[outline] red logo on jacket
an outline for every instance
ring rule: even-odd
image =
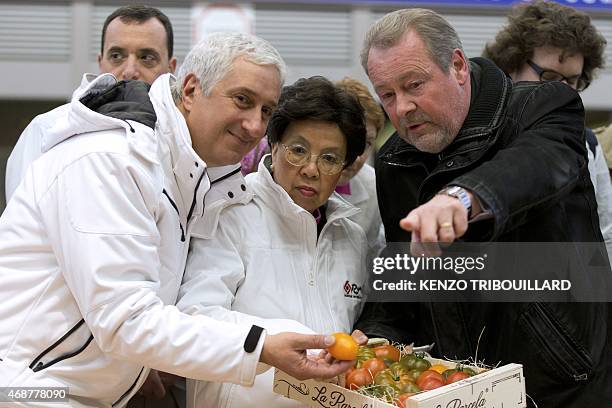
[[[362,287],[354,283],[352,283],[348,280],[344,283],[343,287],[344,291],[344,297],[350,298],[361,299],[362,299]]]

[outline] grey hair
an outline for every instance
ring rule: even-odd
[[[464,53],[461,41],[454,28],[440,15],[432,10],[416,8],[398,10],[387,14],[376,21],[366,34],[361,54],[361,63],[367,75],[367,68],[369,52],[372,47],[386,49],[397,45],[407,32],[414,31],[424,42],[430,57],[443,72],[448,73],[450,68],[451,59],[455,49],[459,49]]]
[[[250,62],[260,65],[272,65],[278,70],[281,84],[284,84],[287,69],[285,63],[279,53],[270,43],[263,39],[250,34],[233,32],[218,32],[209,35],[192,48],[181,65],[176,76],[176,80],[172,86],[172,93],[175,100],[179,102],[182,98],[182,87],[186,77],[192,73],[196,76],[200,83],[202,91],[205,95],[210,95],[213,88],[230,70],[232,64],[236,58],[243,57]]]

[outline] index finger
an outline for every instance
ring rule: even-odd
[[[368,340],[368,338],[361,330],[357,329],[356,329],[352,332],[351,336],[359,345],[363,345],[367,344]]]
[[[418,232],[420,229],[420,218],[418,214],[413,210],[404,218],[399,223],[401,228],[407,231]]]

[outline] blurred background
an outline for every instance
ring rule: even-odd
[[[210,31],[245,29],[267,39],[279,50],[289,67],[288,84],[304,76],[321,75],[336,80],[348,75],[370,85],[359,64],[359,53],[364,34],[372,23],[387,12],[406,7],[422,7],[434,9],[447,17],[457,30],[469,57],[479,56],[484,46],[505,23],[513,0],[448,0],[407,2],[342,0],[286,2],[267,1],[248,3],[206,3],[177,0],[151,0],[145,4],[157,7],[167,14],[173,24],[175,36],[175,55],[180,63],[193,43]],[[66,102],[79,83],[83,72],[98,73],[96,58],[100,50],[100,34],[104,19],[116,8],[133,2],[78,0],[25,0],[17,2],[0,2],[0,125],[0,213],[4,208],[4,175],[6,160],[20,133],[35,116]],[[589,88],[581,94],[587,111],[587,124],[592,127],[612,122],[612,0],[572,0],[561,3],[579,8],[591,15],[594,24],[609,42],[606,51],[607,66]]]

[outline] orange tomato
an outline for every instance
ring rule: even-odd
[[[384,360],[390,360],[396,362],[400,360],[400,350],[392,345],[383,345],[376,347],[373,349],[376,354],[376,357],[380,358]]]
[[[432,365],[429,369],[437,372],[441,374],[442,374],[447,370],[450,368],[442,364],[434,364],[436,365]]]
[[[351,390],[355,390],[363,386],[371,384],[374,380],[372,375],[367,369],[363,368],[356,368],[346,375],[345,387]]]
[[[340,360],[355,360],[357,356],[357,352],[359,348],[358,344],[349,334],[343,333],[336,333],[332,334],[335,338],[335,343],[331,346],[326,349],[335,359]]]
[[[387,367],[383,360],[378,358],[372,358],[363,362],[361,366],[362,367],[368,370],[369,370],[372,375],[372,376],[376,376],[379,372],[386,369]]]

